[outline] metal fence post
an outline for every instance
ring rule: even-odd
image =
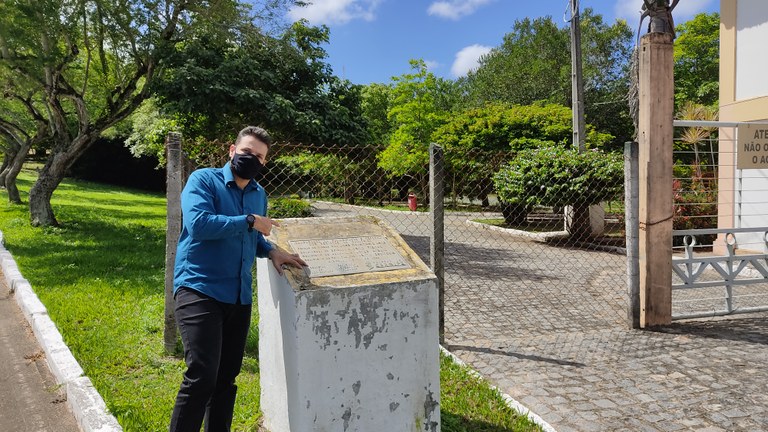
[[[639,211],[639,188],[638,177],[639,173],[638,156],[638,142],[625,142],[624,160],[625,164],[625,224],[627,267],[628,307],[628,322],[629,328],[634,329],[640,328],[639,247],[638,239],[639,233],[638,215]]]
[[[437,278],[439,294],[439,343],[444,345],[444,223],[444,191],[443,187],[444,177],[444,155],[442,147],[431,142],[430,147],[430,172],[429,176],[430,190],[430,209],[433,225],[430,240],[430,265]]]
[[[164,325],[164,346],[166,354],[171,354],[175,352],[177,340],[177,331],[174,311],[173,288],[174,266],[177,242],[181,231],[181,209],[180,198],[183,181],[183,165],[181,147],[181,134],[172,132],[166,138],[166,160],[167,182],[166,186],[167,210],[166,249],[165,274],[165,302]]]

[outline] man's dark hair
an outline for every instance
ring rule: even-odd
[[[260,127],[254,126],[247,126],[240,131],[235,142],[235,145],[239,144],[240,140],[245,136],[250,136],[266,144],[268,148],[271,147],[272,141],[271,137],[267,131]]]

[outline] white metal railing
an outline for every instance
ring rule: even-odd
[[[692,142],[676,138],[675,162],[681,161],[680,169],[676,168],[675,215],[686,219],[677,224],[672,236],[677,239],[673,261],[673,319],[691,318],[763,311],[768,311],[768,169],[744,170],[736,168],[738,131],[723,133],[722,128],[736,128],[744,124],[768,126],[768,121],[752,122],[735,122],[674,120],[675,128],[719,128],[719,133],[701,135],[701,139]],[[719,235],[719,240],[711,244],[714,235]],[[691,177],[680,175],[690,171]]]
[[[735,234],[749,232],[762,234],[766,249],[768,249],[768,227],[757,228],[749,228],[682,230],[673,230],[673,236],[684,236],[684,257],[673,257],[672,262],[673,273],[680,279],[679,283],[672,283],[672,290],[723,287],[722,297],[706,298],[697,297],[687,301],[695,302],[723,300],[723,308],[714,308],[705,312],[693,312],[673,314],[673,319],[692,318],[768,311],[768,306],[736,306],[734,302],[735,297],[734,287],[768,284],[768,253],[737,254],[737,242]],[[719,234],[725,235],[726,254],[722,255],[693,253],[696,246],[696,235],[710,235]],[[768,292],[765,288],[738,296],[743,300],[747,297],[767,297]]]

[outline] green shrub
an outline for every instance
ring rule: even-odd
[[[541,102],[526,106],[490,103],[480,108],[474,108],[453,114],[447,123],[436,130],[432,136],[432,140],[444,146],[447,170],[453,174],[447,177],[449,193],[475,198],[486,199],[493,189],[493,175],[509,160],[521,151],[557,145],[565,147],[572,139],[572,114],[570,108],[557,104],[545,104]],[[598,132],[588,123],[586,137],[587,148],[602,148],[614,137],[610,135]]]
[[[505,167],[494,176],[494,182],[499,198],[505,205],[512,206],[519,212],[525,211],[535,205],[562,207],[568,205],[589,206],[615,197],[623,191],[623,160],[621,155],[593,150],[580,153],[575,149],[566,149],[559,146],[551,146],[543,148],[523,151]]]
[[[312,217],[312,212],[311,205],[307,202],[303,200],[294,198],[271,198],[268,203],[268,213],[271,218],[291,218]]]
[[[691,169],[687,171],[685,167],[680,168],[676,166],[674,171],[676,178],[673,182],[674,207],[673,230],[682,230],[717,228],[717,221],[718,209],[716,173],[712,170]],[[700,235],[696,237],[697,244],[709,245],[716,239],[717,235]],[[673,239],[673,246],[681,246],[684,238],[676,235]],[[677,177],[681,172],[686,174],[682,177]]]

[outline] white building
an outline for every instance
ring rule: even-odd
[[[722,122],[768,121],[768,25],[768,0],[721,0],[720,5],[721,22],[720,27],[720,99],[719,116]],[[768,169],[738,169],[736,164],[737,150],[737,128],[720,128],[720,158],[718,226],[722,228],[747,228],[768,226]],[[737,235],[739,248],[767,252],[763,233],[747,233]]]

